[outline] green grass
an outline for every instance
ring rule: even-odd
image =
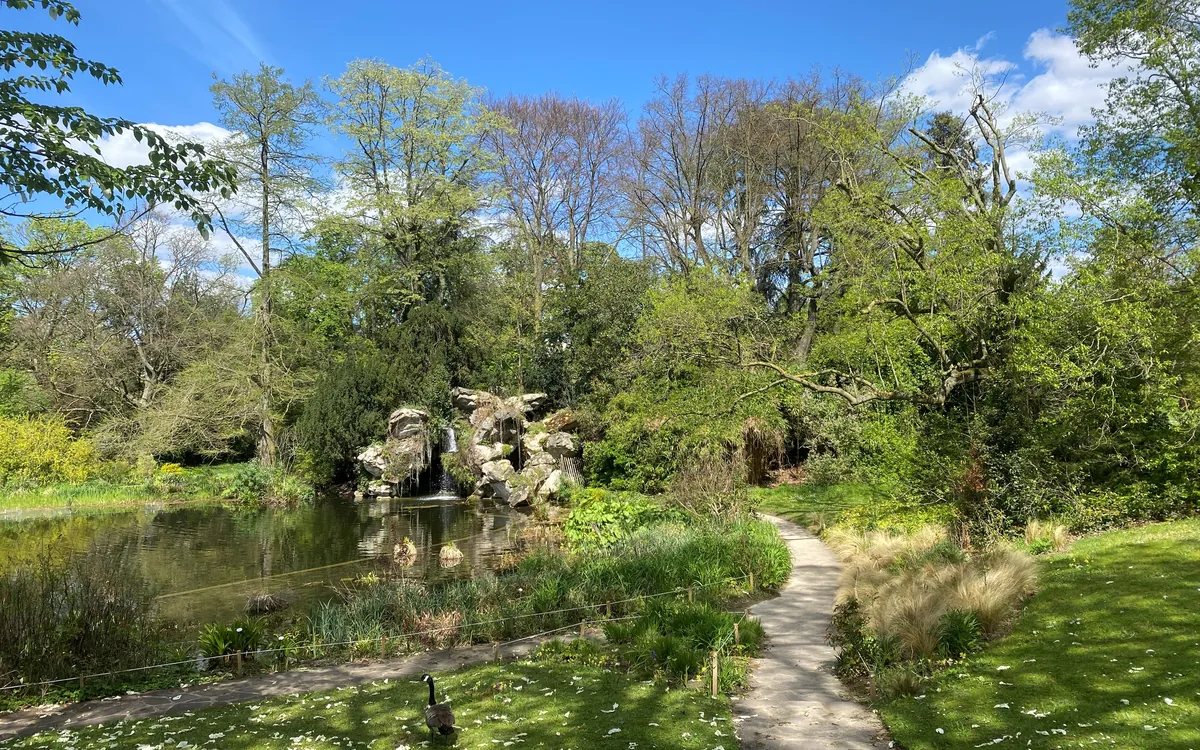
[[[899,698],[880,710],[899,744],[910,750],[985,746],[1065,748],[1089,745],[1166,750],[1200,749],[1200,518],[1114,532],[1080,541],[1070,552],[1046,558],[1039,589],[1010,636],[967,662],[950,668],[925,687],[922,698]]]
[[[459,732],[455,746],[462,748],[522,747],[527,748],[699,748],[736,748],[728,703],[701,692],[634,680],[618,672],[580,665],[517,662],[436,675],[440,700],[447,700],[453,707]],[[52,732],[0,745],[6,748],[61,748],[218,747],[228,749],[253,748],[346,748],[351,746],[391,750],[400,747],[418,747],[430,739],[422,717],[427,692],[424,683],[405,680],[242,704],[173,716],[128,721],[64,732]]]
[[[758,502],[761,511],[782,517],[797,523],[808,523],[810,514],[824,514],[827,524],[834,524],[840,516],[852,509],[882,499],[882,493],[868,485],[851,483],[829,485],[815,484],[782,485],[771,488],[753,488],[750,493]]]
[[[0,487],[0,512],[20,510],[24,511],[65,508],[102,508],[144,504],[150,502],[185,502],[218,498],[218,482],[229,475],[241,464],[223,464],[222,465],[191,467],[184,469],[181,488],[167,492],[136,480],[116,481],[97,479],[77,484],[55,484],[43,486]]]

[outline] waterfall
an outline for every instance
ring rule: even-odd
[[[455,430],[451,427],[446,427],[445,431],[443,444],[445,453],[457,453],[458,451]]]

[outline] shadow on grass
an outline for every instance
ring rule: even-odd
[[[452,739],[437,738],[433,745],[477,747],[515,743],[531,747],[642,747],[703,748],[736,746],[727,702],[694,691],[634,680],[621,673],[576,665],[523,662],[479,667],[438,676],[439,699],[451,702],[460,731]],[[422,719],[427,689],[421,682],[402,681],[367,685],[207,710],[194,713],[91,727],[70,734],[69,745],[81,749],[156,746],[173,739],[173,747],[213,745],[223,748],[347,747],[349,743],[378,748],[414,747],[431,738]],[[1,748],[61,747],[62,737],[57,731],[5,744]]]
[[[1200,522],[1196,520],[1132,529],[1081,541],[1071,552],[1046,559],[1039,590],[1010,636],[964,664],[953,667],[926,687],[924,698],[900,698],[881,709],[897,740],[909,750],[978,746],[999,741],[1035,747],[1078,746],[1095,742],[1114,747],[1149,747],[1178,750],[1200,747]]]

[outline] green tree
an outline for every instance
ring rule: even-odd
[[[6,194],[0,200],[0,218],[17,219],[74,217],[91,210],[123,220],[130,207],[145,202],[189,213],[202,234],[211,228],[211,217],[196,193],[217,192],[228,198],[235,185],[233,169],[208,156],[201,144],[173,142],[151,129],[120,118],[98,117],[79,107],[50,104],[35,100],[43,94],[66,94],[77,75],[88,76],[106,85],[122,83],[115,68],[79,57],[72,42],[57,34],[4,30],[0,32],[0,67],[11,76],[0,80],[0,140],[6,145],[0,151],[0,181]],[[149,164],[121,168],[110,166],[99,156],[103,139],[128,132],[149,148]],[[8,233],[0,234],[0,261],[79,249],[80,245],[66,246],[19,243]],[[4,0],[8,10],[26,10],[40,6],[52,17],[77,26],[81,16],[72,4],[63,0]],[[98,242],[104,238],[95,235],[82,242]]]
[[[258,334],[260,371],[258,379],[260,393],[258,459],[265,466],[275,465],[277,456],[275,372],[282,368],[273,323],[273,259],[303,231],[301,208],[319,184],[314,177],[315,157],[307,150],[308,140],[319,121],[320,101],[310,81],[297,87],[283,78],[283,70],[263,64],[256,73],[242,72],[229,81],[219,80],[212,85],[213,105],[221,114],[221,123],[235,133],[219,152],[237,171],[244,195],[253,205],[235,206],[233,212],[214,205],[220,224],[258,276],[255,317]],[[252,232],[259,240],[257,259],[244,244],[240,236]]]

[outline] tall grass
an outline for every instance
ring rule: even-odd
[[[38,557],[8,570],[0,578],[0,686],[48,680],[149,664],[160,654],[160,629],[153,616],[153,592],[131,557],[92,550],[59,558],[44,550]]]
[[[831,639],[841,652],[839,665],[844,674],[871,677],[904,661],[918,663],[908,671],[929,672],[936,660],[957,657],[980,646],[984,640],[1003,636],[1036,586],[1036,565],[1031,556],[1015,549],[1000,547],[971,556],[945,537],[944,529],[925,527],[907,535],[876,531],[869,532],[831,531],[828,541],[845,563],[839,586],[838,607]],[[910,677],[892,674],[880,684],[908,685]]]
[[[439,627],[436,618],[456,617],[450,642],[467,643],[509,639],[608,615],[604,602],[621,602],[610,607],[613,617],[634,612],[639,608],[639,597],[692,586],[697,600],[718,601],[746,583],[741,578],[752,572],[763,587],[776,587],[785,581],[791,566],[786,547],[771,524],[761,521],[746,519],[725,523],[717,521],[687,525],[661,524],[643,528],[603,549],[582,549],[566,556],[537,552],[524,559],[511,572],[437,586],[416,582],[382,583],[346,593],[341,601],[319,603],[309,616],[313,642],[346,642],[392,636]],[[416,638],[413,645],[428,645]]]

